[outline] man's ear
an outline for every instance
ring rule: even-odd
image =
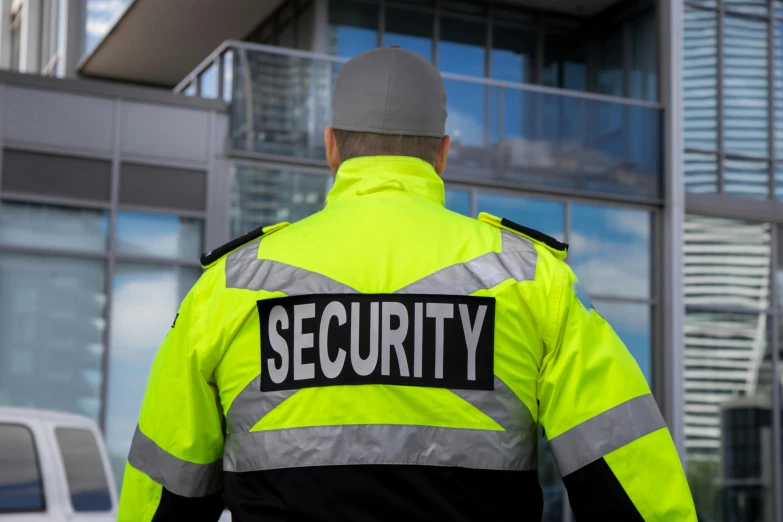
[[[445,170],[446,166],[451,143],[450,136],[446,135],[441,140],[440,146],[437,155],[436,161],[434,166],[436,171],[439,176],[442,176]]]
[[[324,135],[324,142],[325,146],[327,163],[332,172],[336,173],[340,165],[339,152],[335,133],[333,127],[326,127]]]

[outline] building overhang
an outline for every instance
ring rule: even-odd
[[[171,88],[179,82],[208,55],[225,40],[243,38],[279,6],[284,0],[259,0],[255,1],[239,0],[135,0],[128,8],[96,48],[79,63],[78,71],[83,76]]]

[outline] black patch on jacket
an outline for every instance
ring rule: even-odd
[[[501,218],[501,225],[509,229],[514,230],[532,238],[556,250],[567,252],[569,245],[559,241],[541,232],[531,228],[523,226],[505,218]]]
[[[614,474],[604,459],[600,458],[592,463],[564,477],[563,482],[567,489],[571,506],[577,521],[624,522],[644,522],[643,518]]]
[[[258,300],[262,352],[261,391],[272,391],[338,385],[382,384],[460,389],[494,390],[494,347],[495,299],[490,297],[417,294],[318,294]]]
[[[264,235],[263,226],[256,229],[236,238],[225,244],[201,256],[200,261],[202,266],[205,267],[211,264],[230,252]]]
[[[160,501],[152,522],[217,522],[225,508],[225,503],[221,492],[204,497],[189,498],[177,495],[163,488]]]

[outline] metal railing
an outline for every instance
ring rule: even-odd
[[[453,138],[448,177],[567,190],[587,191],[659,201],[661,197],[661,109],[660,104],[596,94],[442,73],[448,96],[447,132]],[[230,143],[234,152],[268,155],[310,161],[324,159],[323,129],[329,124],[332,86],[345,58],[297,50],[244,42],[226,41],[213,52],[176,87],[175,91],[197,96],[218,97],[230,102]]]

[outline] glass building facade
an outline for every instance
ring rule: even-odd
[[[123,191],[142,190],[132,179],[160,181],[121,161],[112,182],[93,186],[87,198],[25,192],[25,179],[9,179],[7,163],[16,157],[5,152],[0,189],[0,331],[9,333],[0,337],[0,403],[82,412],[101,421],[118,475],[131,437],[149,366],[179,302],[198,276],[197,253],[257,227],[301,219],[322,209],[333,180],[324,162],[323,129],[329,124],[332,87],[343,63],[365,50],[396,44],[420,54],[440,69],[448,94],[447,130],[453,143],[446,175],[446,207],[470,217],[486,211],[540,230],[571,245],[568,261],[587,288],[598,311],[611,323],[647,376],[680,448],[700,515],[708,521],[767,522],[783,520],[783,429],[781,425],[780,351],[783,334],[783,2],[776,0],[622,0],[568,13],[569,3],[552,0],[552,11],[502,3],[459,0],[284,0],[242,37],[219,46],[174,89],[178,94],[225,101],[228,116],[224,133],[226,168],[204,185],[200,210],[178,208],[175,199],[152,208],[123,201]],[[573,518],[545,437],[541,433],[539,471],[545,497],[545,522],[570,522]],[[130,0],[87,0],[84,51],[92,51]],[[62,384],[64,393],[47,394],[33,384],[31,374]],[[100,166],[80,163],[76,172],[91,172]],[[38,329],[41,315],[57,329]],[[199,198],[186,191],[177,198]]]

